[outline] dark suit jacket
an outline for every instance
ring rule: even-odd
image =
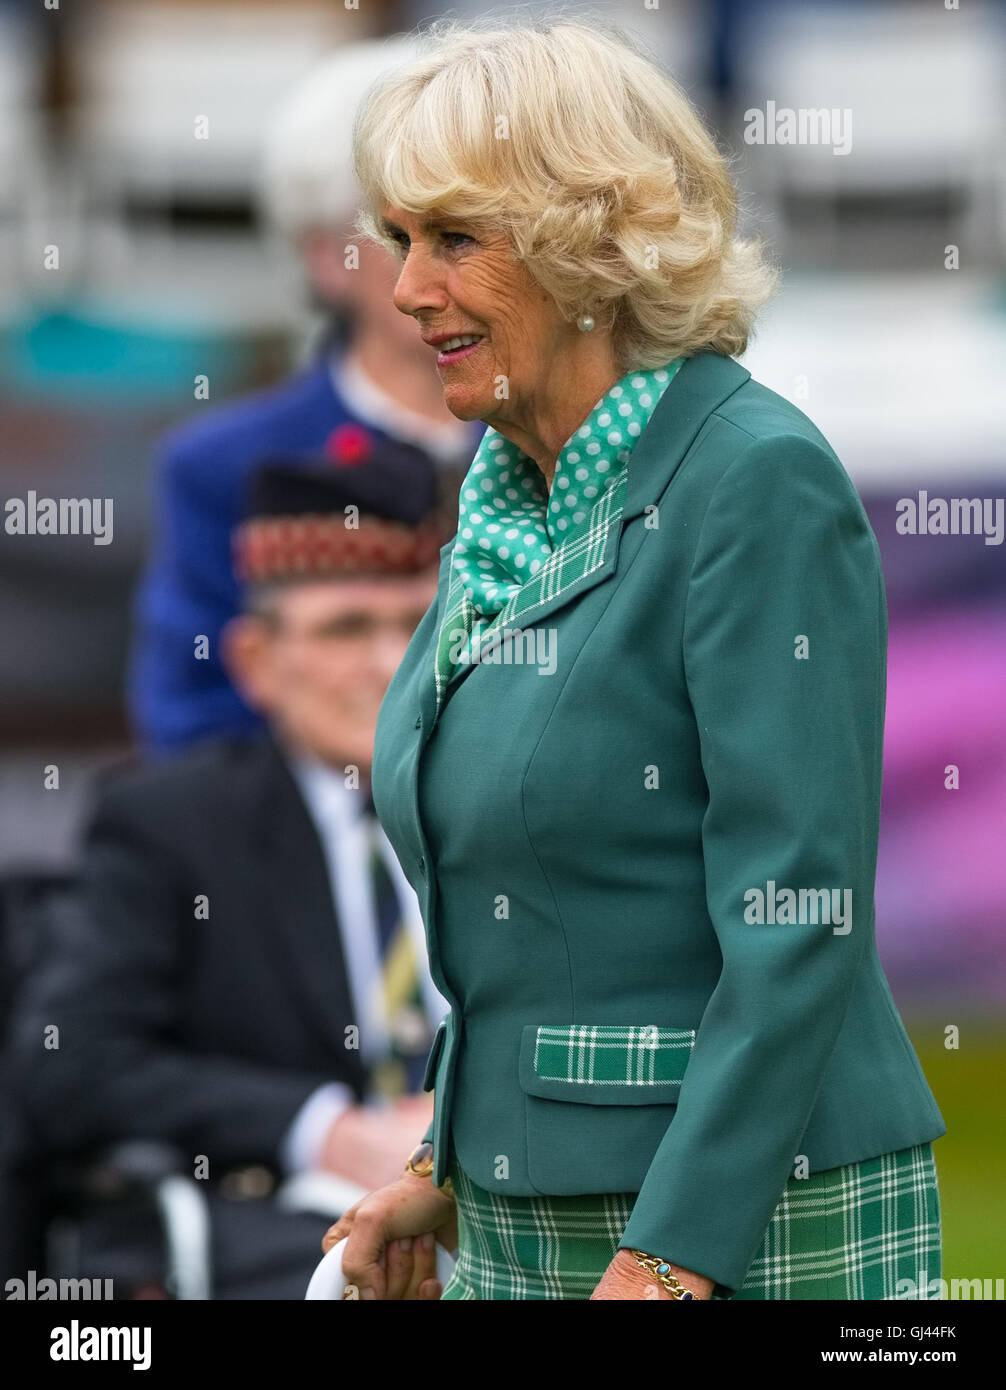
[[[17,1069],[26,1107],[48,1150],[80,1151],[121,1138],[142,1137],[168,1141],[209,1159],[211,1179],[234,1164],[257,1163],[277,1167],[279,1141],[305,1098],[324,1081],[344,1081],[362,1099],[364,1075],[358,1052],[344,1047],[344,1027],[353,1021],[345,964],[320,841],[292,777],[270,737],[254,735],[205,744],[164,764],[116,774],[101,791],[83,850],[80,884],[52,904],[48,960],[25,987],[16,1024]],[[44,1045],[44,1030],[58,1026],[58,1050]],[[208,898],[208,920],[196,915],[196,898]]]

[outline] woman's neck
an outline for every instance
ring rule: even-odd
[[[602,339],[591,353],[579,355],[576,361],[562,363],[554,375],[544,383],[536,400],[510,417],[487,421],[536,463],[543,477],[547,492],[551,488],[560,452],[577,428],[582,425],[598,402],[623,374],[617,368]]]

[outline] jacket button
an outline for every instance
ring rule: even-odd
[[[421,857],[419,861],[419,870],[424,876],[426,872],[426,864],[425,857]]]
[[[415,728],[420,729],[422,725],[422,716],[421,714],[417,716],[415,723]]]

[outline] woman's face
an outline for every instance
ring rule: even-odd
[[[385,228],[398,244],[403,261],[393,297],[399,310],[416,318],[424,339],[477,335],[479,341],[473,346],[445,352],[441,346],[432,346],[447,406],[461,420],[481,419],[495,426],[510,423],[533,430],[542,401],[548,398],[549,379],[568,362],[568,348],[577,335],[574,327],[563,320],[550,296],[535,282],[524,266],[510,259],[510,242],[503,233],[477,233],[460,219],[414,214],[387,204],[383,208]]]

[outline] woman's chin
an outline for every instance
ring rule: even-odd
[[[460,420],[468,421],[485,418],[487,412],[490,408],[485,392],[464,383],[454,383],[444,381],[444,402],[447,408]]]

